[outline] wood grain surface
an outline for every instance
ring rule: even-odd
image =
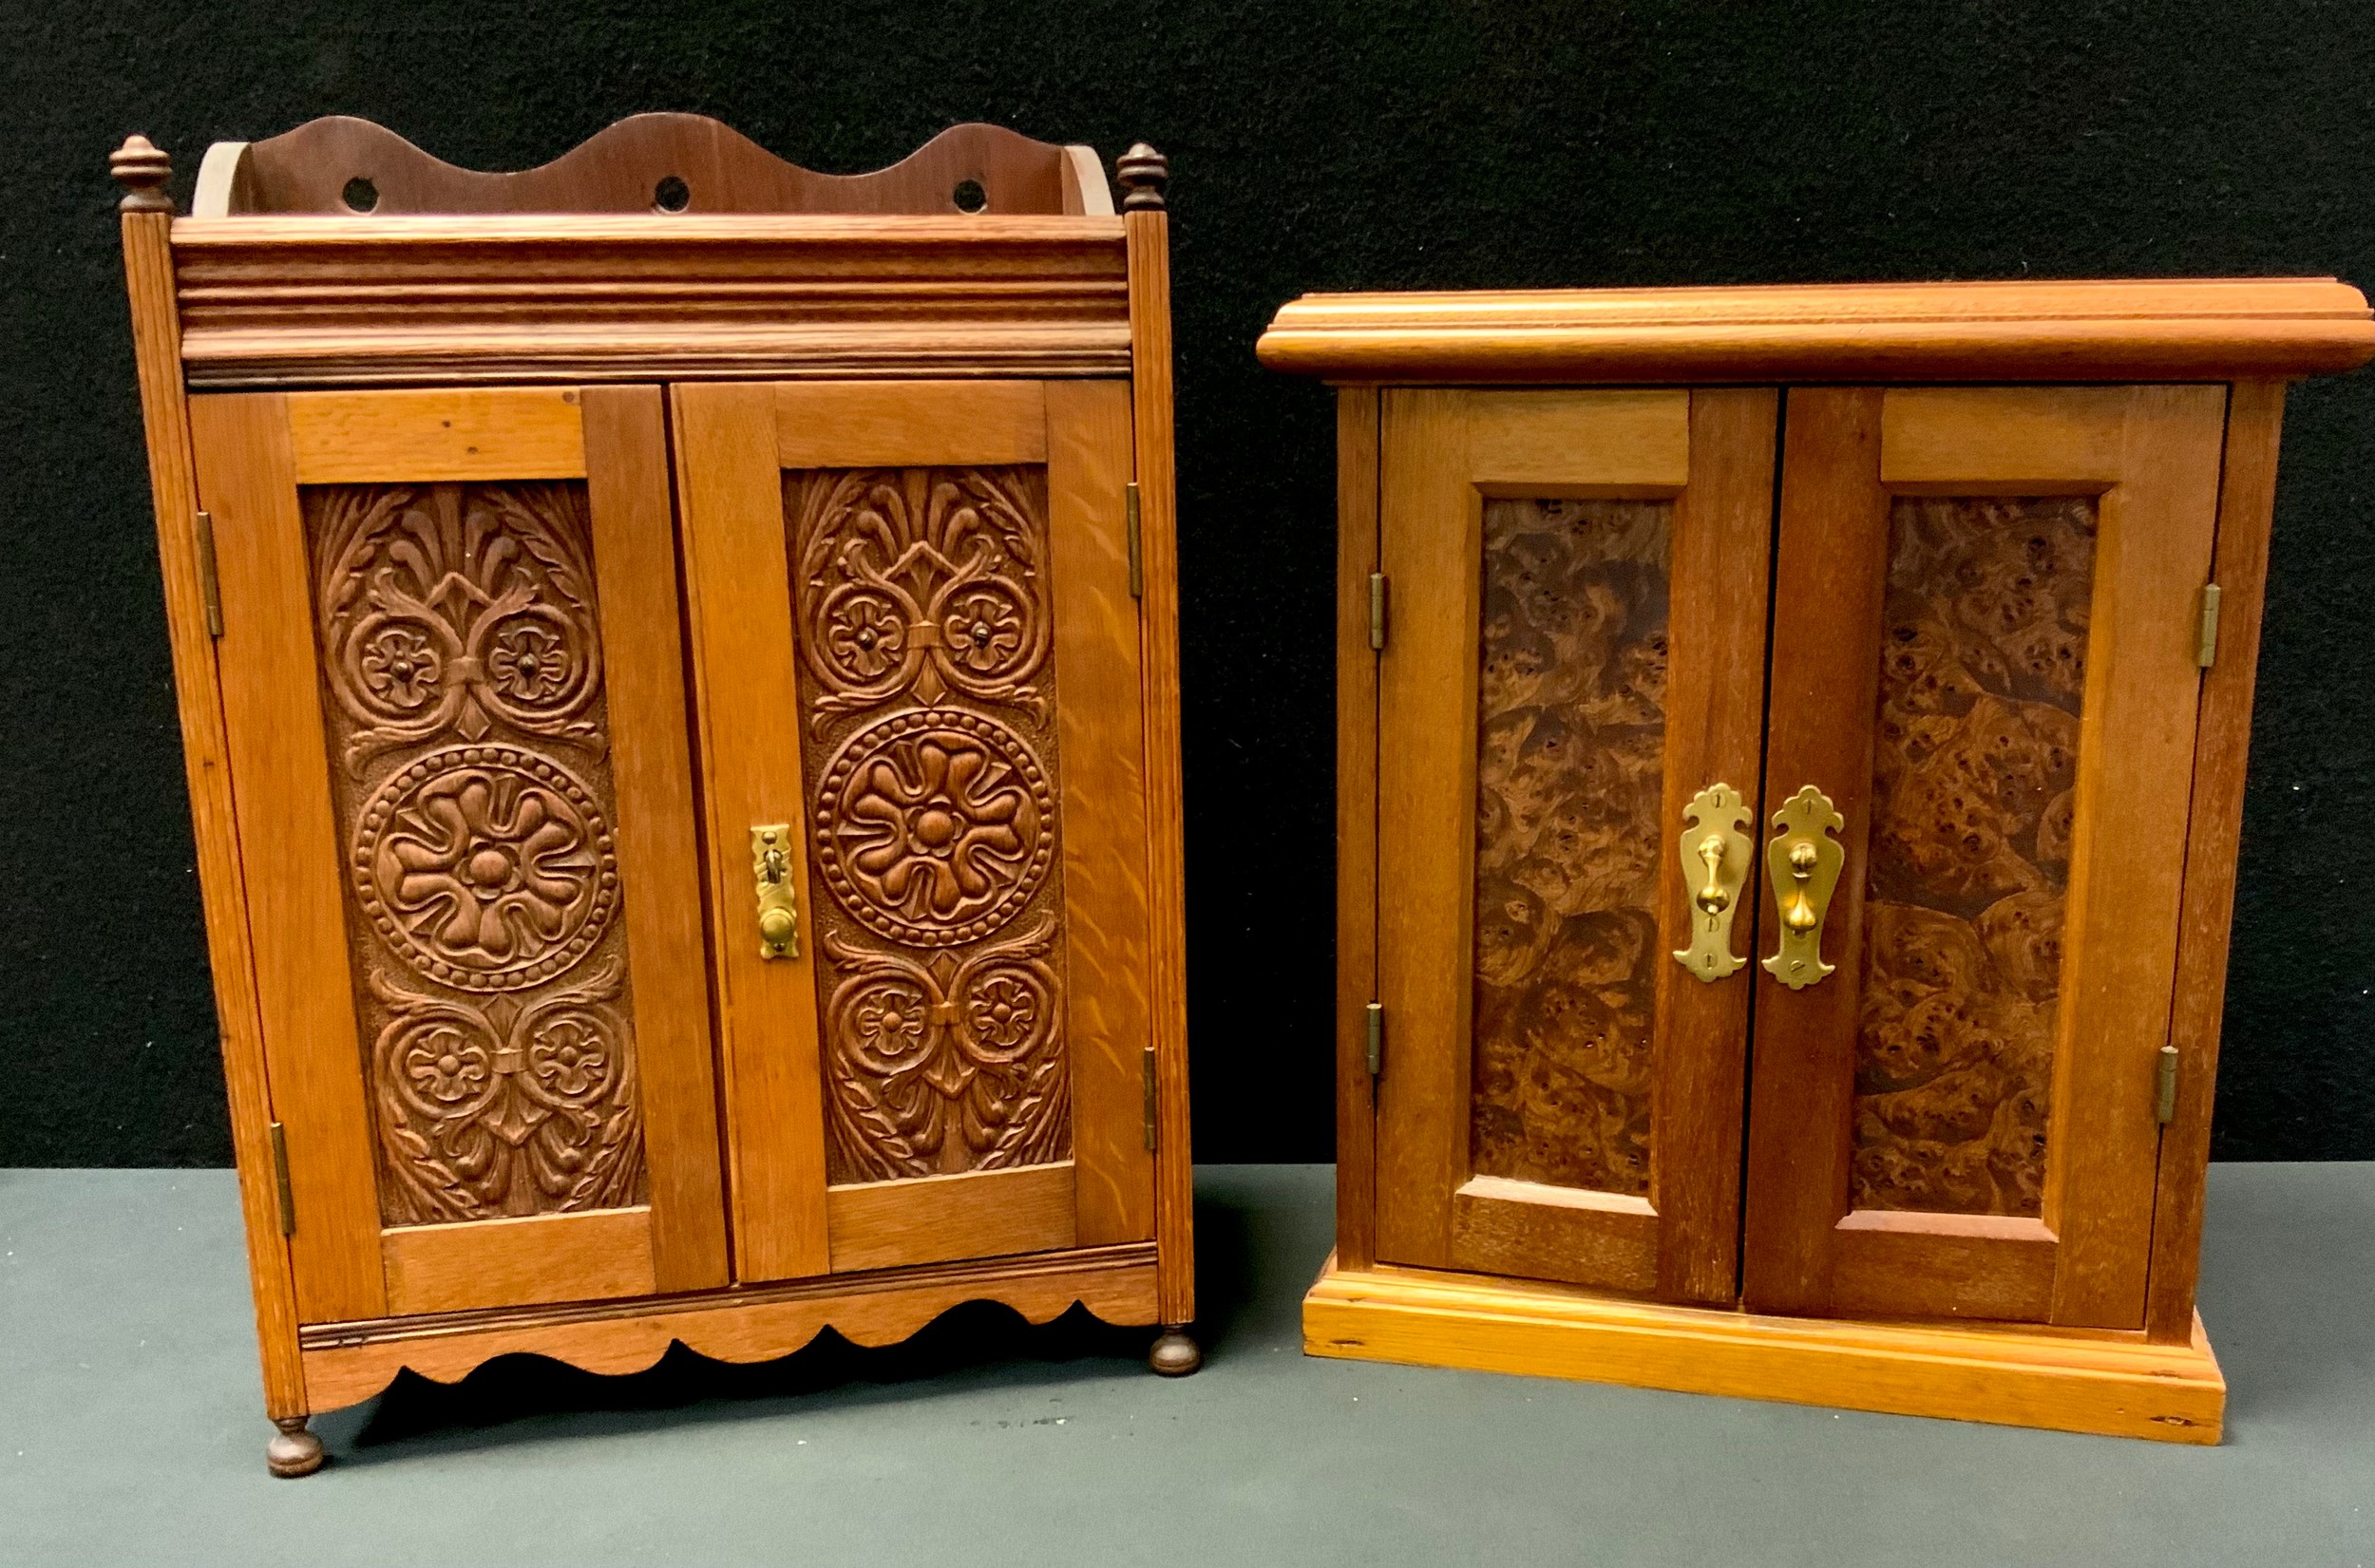
[[[232,145],[233,171],[218,175],[221,208],[209,216],[558,212],[692,214],[836,213],[898,214],[1055,214],[1112,211],[1109,186],[1080,179],[1069,148],[1032,141],[1005,128],[978,123],[951,126],[897,164],[865,174],[839,176],[809,171],[780,158],[713,119],[691,113],[643,113],[616,122],[551,162],[517,173],[483,173],[447,164],[370,120],[326,116],[263,141]],[[957,188],[968,180],[980,187],[977,206],[960,205]],[[660,183],[673,178],[684,186],[679,199],[664,201]],[[355,179],[370,185],[360,209],[348,194]]]
[[[2206,1445],[2220,1439],[2227,1385],[2197,1321],[2185,1345],[2148,1344],[2141,1335],[1974,1324],[1835,1323],[1609,1298],[1558,1286],[1401,1269],[1341,1270],[1331,1260],[1304,1299],[1304,1347],[1307,1354],[1576,1379],[1712,1394]]]
[[[300,1416],[306,1409],[290,1250],[281,1231],[271,1145],[272,1101],[260,1028],[245,889],[228,764],[229,746],[207,603],[188,402],[181,384],[168,210],[125,211],[120,224],[186,782],[191,803],[199,890],[204,917],[267,1412],[276,1418]]]
[[[1130,374],[1132,365],[1123,221],[1112,217],[520,217],[184,218],[174,226],[182,362],[192,387],[507,384],[753,376],[843,379]]]
[[[1378,657],[1371,639],[1371,575],[1378,570],[1379,397],[1375,388],[1347,388],[1338,393],[1337,586],[1335,615],[1337,700],[1336,788],[1336,1025],[1335,1029],[1337,1252],[1350,1266],[1366,1267],[1376,1256],[1376,1083],[1368,1065],[1368,1007],[1378,997],[1377,840]]]
[[[2161,1133],[2146,1313],[2147,1331],[2156,1343],[2181,1344],[2190,1331],[2199,1258],[2200,1230],[2244,797],[2255,670],[2260,640],[2285,389],[2280,382],[2242,382],[2230,388],[2213,579],[2223,588],[2215,661],[2204,676],[2196,731],[2184,890],[2169,1041],[2181,1052],[2176,1118]]]
[[[1269,368],[1340,382],[1682,382],[1910,380],[2100,381],[2294,376],[2347,369],[2375,357],[2375,322],[2360,291],[2329,278],[2033,281],[1441,293],[1309,294],[1282,307],[1256,350]]]

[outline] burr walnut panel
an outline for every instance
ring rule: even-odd
[[[575,482],[525,484],[326,485],[303,489],[335,807],[348,856],[348,922],[386,1224],[400,1226],[632,1206],[644,1200],[645,1176],[597,609],[586,490]]]
[[[1639,1196],[1649,1190],[1651,1053],[1659,963],[1657,898],[1666,839],[1661,822],[1671,507],[1669,501],[1490,500],[1484,505],[1478,722],[1472,1152],[1477,1174]]]
[[[812,908],[821,949],[819,1008],[826,1073],[827,1176],[841,1183],[1054,1162],[1071,1153],[1065,1014],[1063,897],[1057,858],[1056,738],[1045,469],[1035,466],[791,470],[784,480],[803,717],[814,744],[802,748],[811,828]]]
[[[2096,538],[2096,503],[2089,498],[2029,500],[1899,497],[1892,505],[1872,801],[1860,1030],[1856,1056],[1851,1200],[1857,1208],[2038,1217],[2041,1211]]]

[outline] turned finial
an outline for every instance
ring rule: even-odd
[[[1117,179],[1126,191],[1123,202],[1124,210],[1164,210],[1165,191],[1168,181],[1168,160],[1144,142],[1134,144],[1116,161]]]
[[[109,157],[112,177],[125,188],[118,207],[124,212],[174,212],[174,201],[164,189],[171,176],[170,157],[141,135],[133,134]]]

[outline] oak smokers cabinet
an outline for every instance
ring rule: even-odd
[[[1337,1252],[1304,1304],[1311,1353],[1503,1370],[2202,1443],[2218,1440],[2225,1389],[2192,1300],[2283,379],[2357,366],[2375,350],[2366,300],[2330,279],[1311,296],[1282,308],[1260,348],[1266,365],[1336,382],[1340,400],[1339,1232]]]
[[[904,1336],[960,1301],[997,1299],[1041,1322],[1079,1303],[1109,1322],[1166,1325],[1156,1370],[1194,1368],[1183,1012],[1165,165],[1143,146],[1122,161],[1123,215],[1090,151],[963,125],[874,176],[821,177],[694,116],[637,116],[532,172],[487,176],[446,166],[370,123],[334,119],[207,155],[191,217],[173,217],[163,155],[135,138],[115,159],[175,662],[277,1472],[320,1463],[307,1414],[370,1396],[404,1368],[449,1381],[494,1354],[534,1351],[604,1372],[645,1368],[675,1342],[727,1360],[783,1355],[828,1326],[864,1345]]]

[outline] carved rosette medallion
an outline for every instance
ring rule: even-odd
[[[643,1200],[644,1168],[606,724],[586,498],[580,483],[321,486],[302,491],[313,558],[325,717],[336,763],[331,782],[349,860],[350,933],[388,1225],[450,1222],[631,1205]]]
[[[816,795],[818,870],[842,908],[869,928],[898,942],[937,949],[977,940],[1004,925],[1036,894],[1053,862],[1054,800],[1045,774],[1019,735],[994,720],[954,708],[905,711],[850,736],[830,764]]]
[[[1070,1153],[1052,633],[1044,471],[1018,467],[809,471],[786,475],[785,507],[795,582],[803,711],[818,743],[805,747],[820,965],[827,976],[818,994],[828,1077],[828,1176],[844,1183],[1059,1161]]]
[[[572,967],[600,940],[618,907],[618,867],[610,831],[591,789],[554,761],[511,746],[467,746],[431,753],[391,774],[362,811],[352,865],[357,898],[383,938],[429,978],[465,991],[509,991],[538,984]]]

